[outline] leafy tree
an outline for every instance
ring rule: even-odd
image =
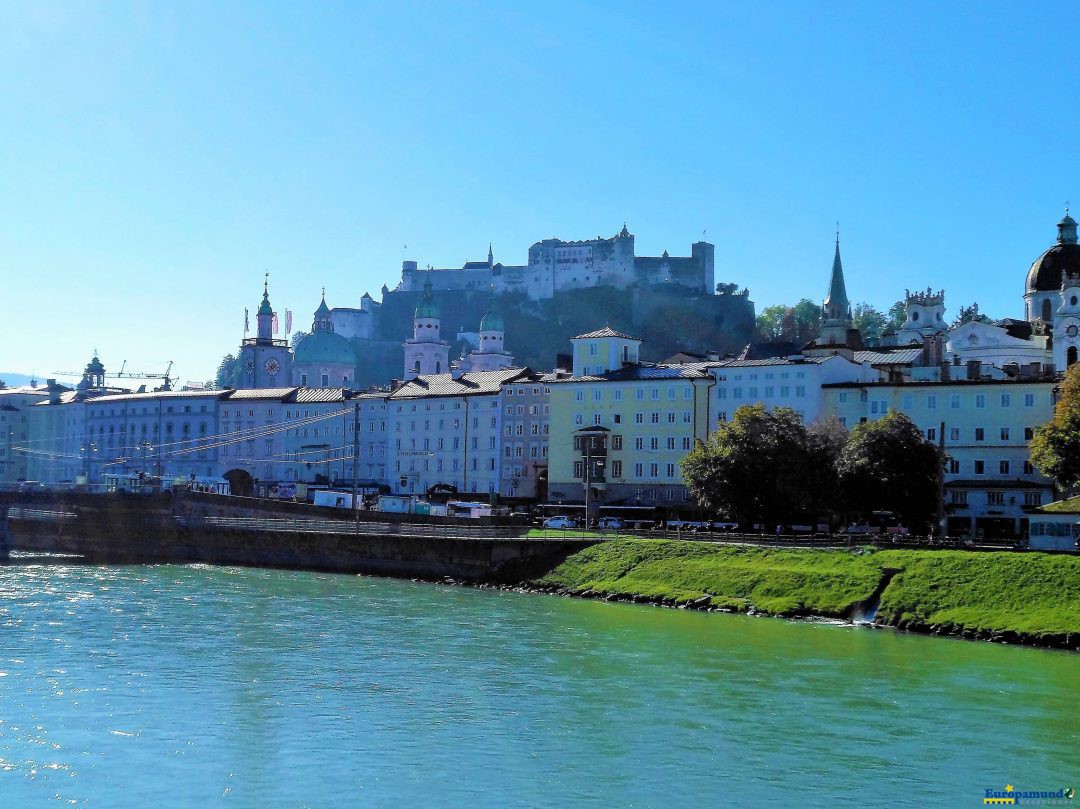
[[[775,305],[763,308],[756,318],[756,335],[759,340],[770,342],[782,339],[784,317],[788,309],[786,305]]]
[[[849,433],[837,417],[828,417],[811,424],[807,429],[807,447],[810,475],[806,481],[806,491],[809,509],[816,515],[843,511],[843,491],[840,483],[839,470],[839,459],[849,439]]]
[[[738,288],[737,284],[733,283],[717,283],[716,288],[716,293],[719,295],[733,295],[737,294]]]
[[[968,306],[961,306],[957,316],[952,325],[957,326],[970,322],[990,323],[991,319],[987,315],[980,313],[978,303],[976,302]]]
[[[889,309],[887,313],[887,321],[885,331],[894,332],[899,330],[906,320],[906,303],[902,300],[897,300]]]
[[[819,335],[821,324],[821,305],[803,297],[793,308],[798,331],[794,339],[801,344],[811,341]]]
[[[893,511],[910,528],[925,528],[936,511],[937,477],[941,461],[937,450],[907,416],[891,410],[885,417],[877,421],[860,423],[853,429],[849,440],[838,459],[840,481],[849,507],[865,515],[877,509]]]
[[[687,455],[682,462],[684,478],[690,491],[700,505],[709,510],[736,518],[742,524],[786,522],[801,511],[806,501],[806,486],[810,471],[806,431],[799,416],[791,409],[781,407],[769,412],[760,403],[738,407],[731,421],[723,425]]]
[[[795,306],[777,305],[765,307],[756,319],[756,335],[758,339],[766,342],[789,341],[800,343],[808,342],[816,337],[820,328],[820,306],[809,299],[802,299]]]
[[[230,353],[225,355],[222,360],[217,371],[214,382],[214,389],[220,389],[235,388],[240,384],[242,371],[239,359]]]
[[[1072,365],[1066,374],[1052,419],[1037,430],[1030,445],[1031,462],[1044,474],[1054,479],[1062,489],[1072,489],[1080,484],[1080,365]]]
[[[886,329],[888,322],[887,316],[868,303],[856,303],[852,310],[853,320],[853,325],[858,328],[864,339],[868,344],[873,345],[878,342]]]

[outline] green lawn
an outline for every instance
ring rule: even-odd
[[[843,617],[873,594],[887,570],[897,571],[882,595],[878,614],[891,623],[912,618],[927,624],[951,623],[979,630],[1009,630],[1031,634],[1080,632],[1080,557],[1029,553],[899,550],[774,549],[673,540],[625,539],[599,544],[573,554],[538,581],[542,584],[614,594],[690,601],[709,595],[712,605],[758,610],[776,614],[812,614]]]

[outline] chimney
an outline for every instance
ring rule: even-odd
[[[60,392],[61,394],[60,386],[58,386],[55,379],[47,379],[47,391],[49,395],[49,404],[54,405],[59,404],[60,400]]]

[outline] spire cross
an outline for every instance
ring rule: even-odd
[[[1070,202],[1066,199],[1065,206],[1065,215],[1067,216],[1069,215],[1070,207]]]
[[[268,280],[269,274],[267,270],[264,279],[264,295],[268,295]]]
[[[836,243],[838,246],[839,240],[839,222],[837,219],[836,225],[836,229],[835,233]]]

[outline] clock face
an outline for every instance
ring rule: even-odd
[[[254,372],[255,365],[253,360],[249,358],[245,363],[244,368],[246,373],[251,374]]]
[[[277,359],[271,357],[265,364],[265,369],[270,376],[276,376],[280,369],[280,365]]]
[[[1066,332],[1069,337],[1076,337],[1078,333],[1078,327],[1074,324],[1072,324],[1067,327]]]

